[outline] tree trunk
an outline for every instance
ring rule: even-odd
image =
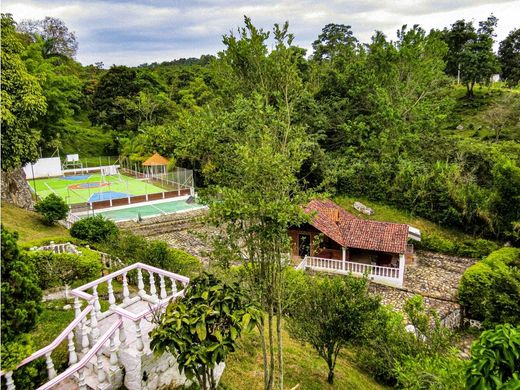
[[[278,355],[278,359],[279,381],[278,385],[279,390],[283,390],[284,377],[283,362],[283,349],[282,338],[281,319],[282,315],[281,311],[282,311],[281,299],[278,299],[278,311],[276,316],[277,328],[277,333]]]
[[[274,375],[275,369],[274,346],[273,322],[273,305],[271,302],[270,304],[268,316],[268,325],[269,347],[269,361],[270,359],[269,366],[270,374],[268,383],[265,386],[266,390],[272,390],[274,387]]]
[[[334,370],[329,368],[329,371],[327,381],[329,384],[333,384],[334,382]]]

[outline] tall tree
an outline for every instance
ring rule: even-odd
[[[498,55],[501,68],[501,77],[506,81],[508,85],[513,86],[517,85],[520,81],[520,27],[511,31],[506,38],[502,41],[500,43]]]
[[[488,83],[492,74],[498,72],[499,68],[497,58],[493,51],[493,44],[495,35],[495,31],[498,19],[492,15],[484,21],[479,21],[479,27],[475,33],[472,23],[466,23],[462,20],[452,25],[452,29],[445,32],[445,38],[449,45],[448,64],[448,72],[453,74],[455,65],[460,73],[460,79],[466,85],[467,91],[466,97],[471,98],[474,96],[473,90],[475,83]]]
[[[100,79],[92,100],[93,110],[90,116],[91,121],[95,124],[107,124],[116,129],[128,129],[135,130],[135,125],[132,121],[135,111],[133,104],[133,99],[137,96],[139,89],[137,82],[137,75],[136,70],[125,66],[113,66]]]
[[[287,264],[285,258],[291,245],[287,233],[288,227],[305,220],[300,205],[304,196],[298,177],[303,162],[309,155],[314,142],[306,136],[304,127],[293,122],[293,109],[302,89],[301,71],[299,67],[302,51],[292,46],[293,37],[288,32],[288,24],[274,26],[275,49],[269,53],[265,41],[269,34],[254,27],[250,19],[245,17],[245,28],[239,29],[239,36],[230,35],[224,38],[227,48],[215,66],[217,72],[216,83],[225,86],[227,91],[241,91],[245,97],[235,97],[230,103],[230,111],[215,120],[217,127],[212,129],[210,134],[228,134],[233,142],[220,166],[215,167],[213,175],[218,179],[209,190],[211,205],[211,221],[224,228],[225,233],[217,238],[215,255],[230,255],[233,261],[244,262],[250,294],[260,302],[267,316],[267,321],[258,325],[264,360],[264,389],[272,389],[277,381],[278,388],[283,389],[283,363],[281,321],[283,313],[282,301],[283,293],[282,271]]]
[[[1,95],[2,99],[1,116],[1,128],[2,159],[1,167],[4,171],[20,167],[38,158],[38,152],[37,147],[40,136],[38,132],[32,130],[31,125],[42,115],[46,112],[46,102],[37,79],[28,73],[25,65],[20,57],[23,47],[15,30],[15,24],[11,16],[2,14],[1,21],[1,27],[2,48],[1,52],[2,72],[2,84]]]
[[[320,61],[327,59],[333,62],[337,57],[341,57],[345,58],[352,55],[359,41],[354,36],[350,26],[341,24],[331,24],[326,25],[322,30],[322,32],[313,43],[312,46],[314,50],[313,57],[315,60]]]
[[[74,32],[70,31],[62,20],[54,17],[47,16],[42,20],[23,20],[18,27],[19,31],[29,34],[35,42],[39,38],[43,39],[42,52],[45,58],[48,58],[52,56],[63,56],[71,58],[74,58],[77,52],[78,46],[77,40]]]

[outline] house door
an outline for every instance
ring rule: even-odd
[[[310,254],[310,235],[308,234],[299,234],[298,237],[298,246],[299,250],[298,255],[303,258],[303,257],[311,255]]]

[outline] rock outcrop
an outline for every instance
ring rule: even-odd
[[[33,209],[33,199],[31,191],[26,179],[25,174],[22,168],[17,168],[9,172],[5,171],[1,171],[1,198],[2,202],[10,203],[22,208],[30,210]]]

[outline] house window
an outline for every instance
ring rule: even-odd
[[[310,235],[308,234],[299,234],[298,237],[298,245],[299,251],[298,253],[300,257],[310,256]]]

